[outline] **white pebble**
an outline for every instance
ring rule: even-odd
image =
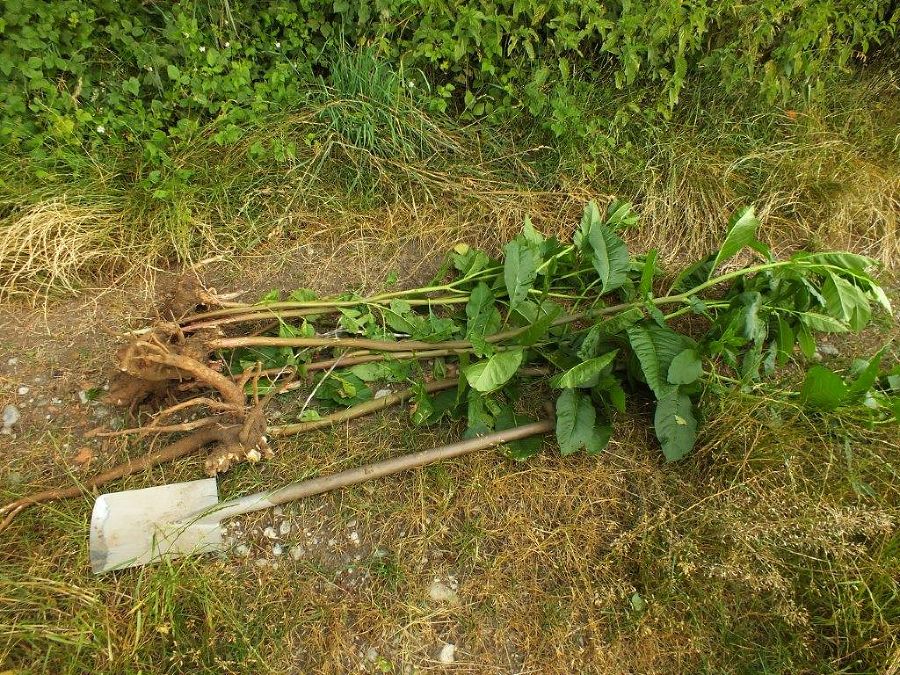
[[[273,510],[274,515],[277,517],[277,516],[281,516],[283,513],[283,507],[281,506],[275,506]]]
[[[263,534],[266,538],[274,540],[278,538],[278,534],[272,526],[268,526],[263,530]]]
[[[234,553],[239,556],[244,557],[249,556],[250,552],[250,547],[245,544],[240,544],[234,548]]]
[[[441,664],[448,665],[453,664],[455,660],[455,656],[456,646],[451,643],[445,645],[441,650],[438,656],[438,659]]]
[[[280,556],[284,554],[284,547],[280,544],[276,543],[273,547],[273,555],[278,556]]]
[[[88,403],[89,399],[86,391],[82,390],[79,390],[77,395],[78,395],[79,402],[84,405]]]
[[[28,394],[30,392],[30,388],[26,386],[20,386],[17,390],[17,394],[20,396],[24,396]]]
[[[260,568],[263,568],[269,566],[270,562],[268,560],[264,559],[258,559],[255,561],[255,565]]]
[[[282,536],[286,536],[290,534],[291,528],[291,523],[286,520],[280,523],[279,528],[279,532]]]
[[[435,581],[430,585],[428,593],[432,601],[437,602],[441,602],[452,603],[457,601],[457,593],[452,589],[440,581]]]
[[[58,398],[53,398],[50,402],[54,405],[60,405],[62,404],[62,400]]]
[[[347,524],[347,527],[352,529],[353,528],[357,527],[358,523],[357,519],[352,519],[354,520],[350,520]]]
[[[2,427],[11,427],[18,423],[20,419],[20,413],[16,406],[9,404],[4,407],[2,417]]]
[[[336,539],[329,539],[327,543],[328,543],[328,546],[334,547],[337,543]]]
[[[11,367],[14,367],[18,365],[18,358],[12,357],[7,360],[7,365]]]
[[[290,548],[289,553],[292,559],[296,561],[303,557],[305,552],[303,548],[298,546],[294,546]]]
[[[373,398],[375,399],[379,399],[387,396],[391,394],[393,392],[389,389],[380,389],[375,393]]]
[[[366,652],[366,659],[372,662],[376,661],[379,655],[377,650],[373,647],[370,647]]]
[[[359,545],[360,541],[360,537],[358,533],[359,532],[354,531],[350,533],[349,538],[351,542],[355,545]]]

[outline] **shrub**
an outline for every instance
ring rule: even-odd
[[[471,0],[449,3],[433,0],[299,1],[208,3],[190,0],[176,4],[119,0],[7,0],[0,16],[0,70],[6,82],[0,89],[0,143],[39,157],[60,146],[80,146],[87,150],[138,145],[151,163],[165,163],[170,142],[190,138],[211,123],[216,142],[227,144],[239,139],[243,125],[261,115],[303,105],[309,85],[325,74],[345,45],[367,46],[396,67],[404,82],[429,108],[474,117],[486,115],[508,118],[525,110],[558,135],[574,128],[586,132],[569,97],[581,81],[617,89],[638,83],[653,85],[654,98],[643,103],[647,111],[666,114],[676,105],[683,86],[692,77],[710,74],[732,89],[753,87],[770,99],[815,95],[830,74],[894,35],[900,12],[891,0],[830,0],[747,2],[736,0],[665,0],[649,3],[589,0]]]

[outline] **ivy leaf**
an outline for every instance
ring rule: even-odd
[[[533,246],[517,238],[507,244],[504,248],[504,280],[510,303],[510,311],[526,299],[534,283],[538,264],[537,260],[538,256]]]
[[[821,365],[814,365],[807,373],[800,391],[800,398],[811,407],[823,410],[833,410],[840,406],[848,397],[848,388],[843,379],[836,373]]]
[[[670,384],[678,385],[683,384],[690,384],[698,380],[703,372],[702,363],[699,355],[695,349],[691,348],[682,351],[673,358],[669,367],[667,375],[667,379]]]
[[[593,252],[592,262],[600,278],[601,284],[601,293],[605,294],[620,287],[625,283],[630,265],[629,255],[625,243],[615,234],[603,224],[596,224],[591,228],[588,239]]]
[[[556,433],[561,455],[570,455],[583,448],[590,454],[598,453],[606,447],[611,435],[611,427],[607,425],[596,426],[596,411],[589,397],[573,389],[566,389],[557,400],[556,407],[557,420],[556,425]]]
[[[593,382],[599,374],[611,364],[617,355],[618,350],[614,350],[603,355],[583,362],[572,368],[566,372],[553,377],[550,382],[551,386],[558,388],[563,388],[567,389],[575,387],[593,386]]]
[[[522,349],[515,349],[496,353],[486,360],[479,361],[465,368],[464,374],[470,386],[480,392],[488,392],[496,390],[508,381],[515,373],[521,364],[523,359],[524,353]]]
[[[744,207],[736,212],[729,221],[727,234],[725,240],[716,256],[707,277],[711,278],[715,271],[720,265],[734,257],[742,249],[756,242],[756,232],[759,222],[752,207]]]
[[[693,406],[689,397],[680,391],[679,387],[669,385],[658,399],[654,419],[655,432],[667,461],[675,461],[683,457],[690,452],[695,443],[697,422],[693,414]]]
[[[860,330],[865,327],[871,317],[871,308],[865,295],[859,288],[843,278],[833,273],[829,273],[822,287],[822,292],[829,315],[846,323],[854,330]]]

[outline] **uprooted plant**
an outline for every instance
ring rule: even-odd
[[[178,313],[136,337],[119,354],[120,377],[110,393],[116,403],[132,406],[165,395],[177,398],[142,427],[114,433],[189,433],[170,446],[86,483],[90,487],[213,444],[205,468],[213,475],[242,460],[257,461],[271,453],[266,437],[301,433],[411,400],[412,422],[431,425],[445,418],[465,418],[469,436],[507,428],[529,420],[517,404],[525,387],[546,386],[555,391],[556,435],[561,454],[601,452],[613,434],[612,419],[624,410],[628,394],[655,398],[654,428],[667,461],[681,459],[695,445],[697,398],[723,384],[752,388],[796,355],[810,360],[816,352],[815,334],[858,331],[869,323],[875,304],[890,314],[889,299],[870,274],[874,260],[844,252],[801,253],[779,260],[756,236],[758,222],[750,208],[734,215],[721,248],[683,270],[666,286],[654,251],[632,258],[618,232],[637,221],[628,203],[614,202],[604,215],[591,201],[570,243],[542,236],[527,219],[522,233],[505,246],[501,260],[462,244],[456,247],[429,286],[362,296],[352,293],[322,300],[304,288],[283,298],[274,290],[255,304],[221,303],[218,308]],[[884,422],[896,418],[897,373],[881,376],[882,353],[856,367],[842,399],[821,393],[835,385],[819,367],[809,370],[800,399],[819,409],[860,402],[871,422]],[[279,426],[266,425],[265,405],[298,389],[307,390],[294,420]],[[8,519],[29,504],[70,495],[71,491],[48,491],[3,507]],[[521,461],[538,451],[541,442],[533,437],[507,445],[508,455]],[[204,408],[210,416],[165,426],[161,421],[191,408]],[[754,264],[736,265],[735,256],[750,253]],[[201,302],[208,307],[215,299],[205,293]]]

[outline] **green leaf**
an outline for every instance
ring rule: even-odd
[[[648,385],[657,397],[661,396],[669,386],[666,379],[672,360],[687,346],[683,337],[671,330],[654,325],[648,326],[631,326],[627,331],[630,344],[639,362],[645,379]]]
[[[595,201],[591,200],[586,204],[580,224],[579,228],[574,235],[574,243],[579,249],[586,250],[590,247],[590,234],[593,228],[601,224],[601,218],[599,209]]]
[[[760,223],[755,216],[753,207],[744,207],[736,212],[729,221],[728,230],[725,240],[715,258],[708,275],[710,279],[720,265],[734,257],[741,249],[756,242],[756,231]]]
[[[534,316],[531,320],[531,324],[520,334],[514,339],[514,343],[523,346],[532,346],[542,339],[548,333],[557,317],[563,312],[562,308],[554,303],[546,301],[538,306]]]
[[[847,332],[849,328],[846,323],[830,316],[813,312],[805,312],[800,315],[801,323],[807,328],[813,331],[829,333],[838,333]]]
[[[865,366],[859,373],[856,378],[850,385],[847,392],[848,398],[853,399],[862,396],[872,388],[878,378],[880,365],[883,355],[888,347],[885,346],[875,354],[872,358],[865,362]]]
[[[472,290],[466,308],[467,323],[466,338],[474,344],[476,356],[482,357],[492,353],[492,349],[485,340],[486,337],[499,331],[502,323],[502,318],[495,305],[495,298],[487,284],[480,281],[477,286]]]
[[[801,352],[805,358],[810,359],[814,357],[816,352],[816,342],[810,331],[802,322],[798,327],[796,335]]]
[[[690,348],[682,351],[673,358],[669,367],[667,375],[667,379],[669,383],[677,385],[682,384],[690,384],[698,380],[701,376],[703,372],[702,363],[699,355],[695,349]]]
[[[567,371],[552,378],[550,382],[551,386],[558,388],[563,388],[567,389],[575,387],[593,386],[593,380],[605,369],[612,363],[619,350],[614,350],[603,355],[583,362]]]
[[[651,249],[646,256],[643,264],[641,278],[639,286],[639,296],[643,298],[647,296],[651,291],[654,277],[657,270],[656,265],[658,254],[658,249]]]
[[[591,229],[588,239],[593,252],[592,261],[601,281],[601,293],[605,294],[620,287],[625,283],[630,265],[628,250],[624,242],[608,228],[601,224],[596,224]]]
[[[871,309],[868,300],[862,290],[845,279],[833,273],[829,273],[822,288],[822,293],[826,302],[826,308],[829,315],[846,323],[854,330],[860,330],[865,327],[871,317]]]
[[[477,362],[465,368],[464,374],[470,386],[474,389],[481,392],[488,392],[496,390],[508,381],[515,373],[521,364],[523,359],[524,353],[522,349],[517,349],[496,353],[486,360]]]
[[[613,228],[624,229],[635,226],[640,218],[633,211],[633,205],[629,202],[614,200],[609,206],[607,210],[606,221],[606,225]]]
[[[261,305],[266,305],[279,302],[281,297],[281,292],[276,289],[268,292],[263,295],[256,304]]]
[[[591,402],[590,397],[573,389],[566,389],[557,400],[556,407],[557,420],[556,425],[556,434],[562,456],[572,454],[583,448],[590,454],[602,451],[608,442],[611,435],[611,427],[605,425],[595,426],[596,420],[596,410]]]
[[[799,253],[794,256],[793,259],[815,264],[828,265],[838,267],[859,274],[865,274],[868,269],[873,267],[877,267],[878,263],[874,260],[865,256],[846,252],[825,252],[821,253]]]
[[[811,407],[823,410],[833,410],[840,406],[847,398],[848,394],[847,386],[841,377],[836,373],[821,365],[814,365],[807,373],[800,391],[800,398]]]
[[[522,234],[526,242],[535,247],[539,247],[543,244],[545,240],[542,234],[535,229],[529,216],[526,216],[525,219]]]
[[[689,290],[704,282],[712,275],[713,269],[713,265],[716,259],[716,254],[710,254],[710,255],[694,263],[678,274],[673,282],[669,292],[674,293],[684,292]]]
[[[643,309],[637,307],[633,307],[625,311],[615,315],[608,319],[599,321],[587,333],[578,352],[578,356],[585,360],[594,356],[599,344],[602,339],[616,334],[644,319]]]
[[[537,260],[538,256],[534,248],[526,242],[517,239],[508,243],[504,248],[504,280],[510,303],[510,311],[526,299],[534,283],[538,264]]]
[[[689,397],[681,392],[678,386],[669,385],[658,399],[654,419],[655,432],[667,461],[675,461],[683,457],[690,452],[695,443],[697,423],[693,413],[693,406]]]
[[[538,435],[506,443],[504,447],[507,456],[517,461],[523,461],[536,454],[540,451],[543,441],[542,436]],[[495,431],[501,431],[537,421],[532,417],[516,413],[511,406],[507,406],[495,417]]]
[[[777,362],[782,365],[788,361],[792,354],[795,341],[795,337],[794,332],[789,323],[779,315],[777,318],[777,331],[776,335],[777,353]]]

